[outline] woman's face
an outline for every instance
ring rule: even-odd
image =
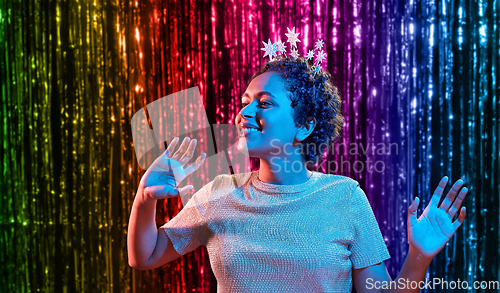
[[[276,72],[268,71],[258,76],[252,80],[242,98],[242,108],[236,117],[235,122],[238,128],[239,137],[238,150],[243,153],[247,154],[251,157],[266,158],[277,157],[287,157],[293,150],[292,144],[298,131],[299,127],[295,125],[292,115],[294,110],[291,106],[291,101],[288,97],[289,92],[286,89],[282,79]],[[259,128],[256,130],[245,130],[246,126]]]

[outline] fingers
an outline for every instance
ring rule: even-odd
[[[448,177],[446,176],[444,177],[443,177],[434,192],[431,199],[429,206],[431,206],[433,205],[437,207],[445,187],[446,187],[448,181]]]
[[[408,211],[408,218],[407,223],[408,227],[411,227],[418,223],[417,215],[417,211],[419,204],[419,199],[417,196],[414,200],[414,202],[409,206]]]
[[[466,209],[467,208],[463,207],[462,208],[460,211],[459,217],[453,222],[453,226],[455,230],[456,231],[463,223],[465,219],[466,213]]]
[[[151,186],[144,189],[145,194],[149,197],[155,199],[164,199],[173,197],[182,196],[186,195],[189,191],[193,191],[194,189],[192,185],[188,185],[181,188],[173,188],[170,186],[166,185],[160,186],[162,185],[157,185],[155,186]]]
[[[169,157],[169,150],[167,149],[157,158],[155,160],[150,166],[148,169],[148,171],[167,171],[171,170],[170,163],[168,159]]]
[[[181,145],[177,151],[176,151],[172,157],[174,159],[180,162],[180,159],[185,152],[188,147],[190,139],[189,137],[185,137]]]
[[[206,157],[206,154],[204,153],[202,153],[202,155],[198,157],[198,159],[192,164],[184,169],[186,176],[188,176],[192,173],[197,170],[204,161]]]
[[[441,204],[440,208],[445,210],[447,212],[453,202],[457,193],[463,185],[464,184],[463,180],[460,179],[455,182],[455,183],[452,187],[447,194],[447,195]]]
[[[183,197],[190,191],[194,191],[194,187],[192,185],[188,185],[181,188],[178,188],[177,191],[179,196]]]
[[[178,136],[177,138],[176,136],[171,142],[167,148],[166,153],[167,157],[171,157],[169,156],[172,155],[175,148],[179,140]]]
[[[466,196],[468,190],[465,186],[460,192],[455,200],[452,205],[447,212],[451,219],[453,219],[459,208],[460,208],[461,204]]]
[[[185,137],[181,145],[177,151],[171,156],[179,140],[179,138],[175,137],[165,151],[155,162],[160,168],[167,170],[173,170],[177,168],[183,168],[192,157],[197,144],[197,139],[190,140],[190,137]],[[198,157],[197,161],[190,166],[186,167],[182,172],[183,173],[182,178],[185,178],[199,168],[201,164],[205,159],[206,155],[204,152],[200,157]],[[174,161],[170,162],[172,161],[168,159],[173,159]],[[183,179],[179,179],[180,182]]]
[[[197,141],[196,139],[193,139],[189,144],[188,148],[180,159],[179,161],[183,167],[192,157],[196,147]]]

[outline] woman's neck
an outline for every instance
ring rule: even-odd
[[[298,162],[294,162],[294,164],[289,160],[274,158],[269,161],[261,159],[260,160],[259,179],[263,182],[272,184],[283,185],[294,185],[304,183],[312,176],[312,171],[309,171],[303,161],[300,165]]]

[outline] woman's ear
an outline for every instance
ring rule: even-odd
[[[296,139],[300,141],[302,141],[306,139],[313,131],[316,125],[316,119],[313,117],[309,117],[306,119],[306,123],[300,127],[296,136]]]

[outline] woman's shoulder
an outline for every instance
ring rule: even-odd
[[[251,177],[256,171],[252,171],[254,172],[239,173],[233,174],[223,174],[216,176],[214,180],[213,181],[213,188],[236,187],[240,187],[242,186],[249,181]]]
[[[320,172],[315,172],[317,173],[320,180],[324,181],[328,184],[330,184],[336,186],[342,186],[353,189],[353,188],[359,186],[359,182],[349,177],[341,175],[329,174],[322,173]]]
[[[252,174],[254,172],[247,172],[249,173],[233,174],[234,175],[224,174],[218,175],[212,180],[206,184],[199,190],[193,195],[197,202],[206,204],[215,202],[219,201],[233,192],[235,188],[240,187],[246,183]]]
[[[316,200],[325,200],[324,204],[332,209],[347,209],[351,202],[352,194],[356,187],[359,185],[357,181],[349,177],[340,175],[331,174],[327,174],[320,172],[315,172],[316,181],[312,190],[326,196],[318,196]]]

